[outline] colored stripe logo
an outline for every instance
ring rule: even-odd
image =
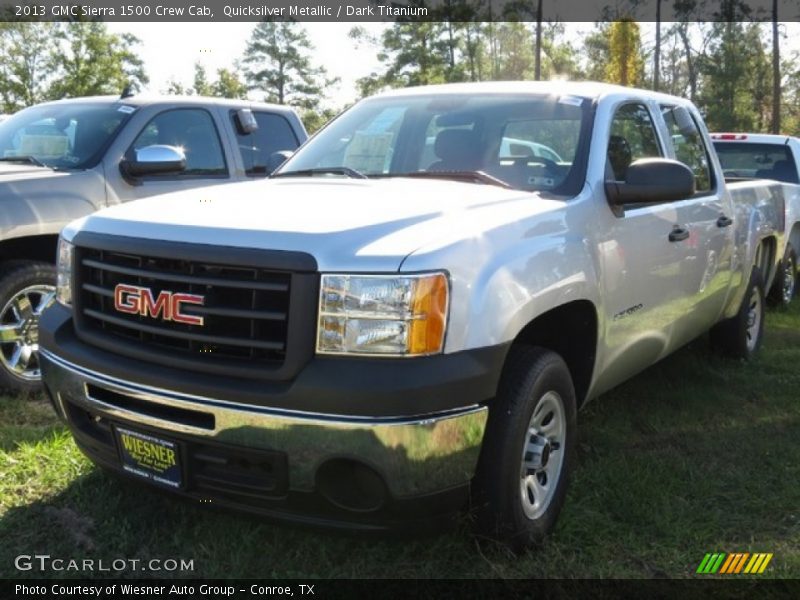
[[[697,574],[762,574],[765,570],[773,557],[773,553],[707,553],[696,570]]]

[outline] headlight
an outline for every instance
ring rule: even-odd
[[[70,306],[72,302],[72,296],[71,281],[72,275],[73,253],[74,246],[62,238],[59,238],[57,254],[57,286],[56,297],[57,301],[66,306]]]
[[[322,276],[317,346],[317,352],[327,354],[361,354],[414,356],[438,353],[443,349],[447,316],[449,289],[447,276],[443,273],[399,276],[369,275],[362,276],[330,274]]]

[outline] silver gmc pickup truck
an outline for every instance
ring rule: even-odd
[[[564,500],[577,438],[577,409],[710,329],[714,346],[733,357],[749,358],[762,340],[764,290],[776,272],[783,189],[780,183],[750,181],[727,186],[700,114],[683,98],[599,84],[517,82],[447,85],[394,91],[363,100],[329,124],[265,181],[192,190],[104,210],[65,227],[59,245],[57,302],[43,314],[40,334],[43,377],[47,393],[80,447],[95,464],[192,499],[307,523],[376,530],[432,523],[467,505],[479,531],[518,548],[534,543],[552,528]]]
[[[38,315],[53,298],[55,290],[55,256],[59,231],[69,222],[104,207],[164,193],[266,176],[272,153],[294,150],[308,137],[297,115],[287,107],[243,101],[201,98],[127,96],[82,98],[45,103],[20,111],[0,124],[0,389],[24,391],[39,389]]]

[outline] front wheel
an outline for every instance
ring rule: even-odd
[[[477,534],[506,543],[515,552],[540,542],[553,528],[564,501],[569,473],[572,467],[576,436],[576,399],[570,372],[560,356],[543,348],[520,346],[511,349],[497,395],[490,408],[490,414],[475,480]]]
[[[38,326],[41,313],[55,298],[55,268],[50,264],[34,262],[20,262],[13,265],[0,275],[0,388],[14,392],[30,392],[39,389],[41,376],[38,356],[39,344]]]

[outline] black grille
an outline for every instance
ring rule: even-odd
[[[205,364],[231,362],[278,366],[284,362],[286,356],[292,273],[253,267],[243,267],[88,248],[77,248],[76,297],[80,328],[109,336],[122,344],[156,349],[166,353],[192,357],[200,368]],[[181,323],[150,315],[130,314],[116,310],[114,304],[115,287],[120,284],[150,289],[153,299],[158,299],[162,291],[203,296],[203,305],[186,304],[181,311],[187,315],[203,317],[203,325]]]

